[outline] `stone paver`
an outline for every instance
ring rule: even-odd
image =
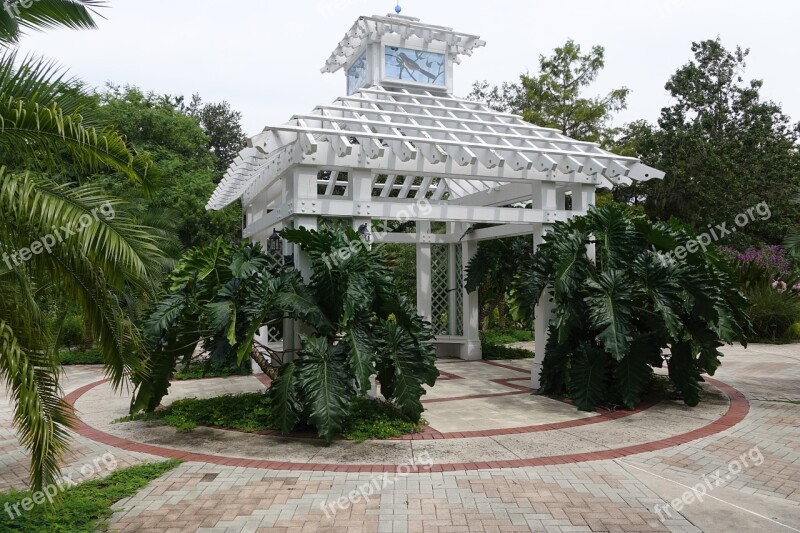
[[[343,531],[395,532],[498,531],[800,531],[800,406],[784,400],[800,400],[800,347],[751,345],[748,351],[729,347],[716,379],[740,390],[750,403],[749,413],[734,425],[694,440],[651,451],[613,458],[519,468],[492,468],[435,472],[422,469],[415,473],[341,472],[252,468],[188,461],[117,506],[110,527],[118,531]],[[536,431],[483,437],[398,441],[365,444],[361,458],[344,452],[345,447],[315,448],[326,461],[386,461],[438,449],[452,463],[460,463],[466,453],[483,453],[487,462],[490,441],[512,456],[560,456],[577,441],[588,450],[607,450],[616,443],[650,439],[712,425],[727,408],[726,399],[709,387],[709,400],[701,410],[661,404],[639,414],[551,431]],[[22,486],[27,465],[10,428],[10,412],[0,410],[0,487]],[[77,435],[68,469],[110,451],[123,464],[157,458],[101,444]],[[243,454],[281,457],[290,462],[296,442],[281,449],[281,439],[251,441]],[[239,455],[238,443],[201,429],[196,440],[210,454]],[[99,378],[95,369],[70,369],[67,390],[74,390]],[[203,394],[211,395],[240,388],[242,383],[203,384]],[[445,379],[449,391],[437,390],[427,398],[448,398],[460,391],[451,385],[458,379]],[[106,405],[91,415],[93,425],[100,425],[101,414],[112,415],[116,408]],[[520,394],[485,398],[489,402],[528,395]],[[441,365],[456,376],[461,363]],[[426,403],[457,406],[460,401]],[[525,370],[523,361],[510,365]],[[154,431],[153,439],[164,438]]]

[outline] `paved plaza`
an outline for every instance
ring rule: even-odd
[[[117,503],[111,530],[151,532],[328,531],[348,532],[591,531],[800,531],[800,355],[798,345],[752,345],[747,349],[725,348],[722,369],[704,385],[704,402],[691,410],[675,400],[646,401],[635,411],[581,413],[565,402],[530,394],[530,360],[494,362],[439,361],[442,378],[424,398],[426,432],[398,439],[357,443],[337,439],[330,447],[313,438],[287,438],[268,432],[256,435],[203,427],[184,434],[157,422],[111,423],[126,414],[131,395],[113,393],[97,367],[73,367],[66,370],[65,388],[81,419],[65,471],[75,470],[108,452],[122,465],[178,457],[184,463],[127,500]],[[24,487],[28,464],[12,430],[10,409],[5,401],[0,415],[0,490]],[[165,403],[184,397],[209,397],[227,393],[263,390],[265,384],[255,376],[175,382]]]

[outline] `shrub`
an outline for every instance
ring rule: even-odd
[[[800,320],[800,283],[795,277],[789,260],[780,246],[765,246],[759,249],[748,249],[741,252],[731,249],[724,250],[728,257],[732,260],[739,283],[750,303],[749,314],[752,322],[754,339],[772,342],[789,340],[790,336],[789,328]]]
[[[81,350],[59,351],[59,360],[61,365],[88,365],[103,364],[104,362],[103,358],[98,349],[94,348],[87,350]]]
[[[749,325],[745,311],[746,301],[737,289],[734,275],[727,261],[717,251],[689,245],[694,236],[676,221],[653,223],[613,204],[590,210],[587,215],[556,223],[530,261],[525,263],[517,282],[517,294],[523,308],[531,312],[545,290],[553,295],[554,311],[541,377],[543,392],[559,395],[568,394],[581,410],[593,410],[596,406],[619,401],[630,409],[636,406],[651,383],[652,368],[667,363],[669,378],[688,406],[699,403],[701,374],[713,374],[720,363],[718,346],[736,341],[743,342]],[[587,252],[587,244],[596,245],[596,259],[592,261]]]
[[[80,315],[68,315],[64,320],[61,328],[60,337],[61,345],[70,348],[86,344],[86,336],[84,320]]]
[[[768,285],[756,285],[746,290],[746,295],[751,305],[749,312],[755,336],[760,340],[775,341],[781,339],[789,339],[791,334],[790,328],[800,320],[800,294],[790,290],[780,292]]]
[[[207,247],[192,250],[181,260],[168,281],[169,293],[157,304],[146,320],[144,330],[148,341],[151,375],[137,381],[131,412],[154,411],[166,393],[178,362],[187,363],[199,341],[215,362],[233,357],[240,365],[251,358],[259,359],[255,349],[270,351],[254,339],[260,329],[290,318],[300,323],[300,347],[291,361],[282,362],[269,391],[277,423],[285,434],[299,424],[310,424],[328,441],[341,432],[349,404],[369,390],[374,377],[381,383],[381,394],[412,421],[419,422],[423,408],[420,399],[425,392],[424,385],[433,386],[438,375],[433,349],[429,342],[433,337],[430,326],[398,291],[387,263],[380,253],[362,245],[355,230],[324,229],[316,232],[302,228],[282,231],[283,238],[300,246],[311,262],[312,275],[308,281],[292,266],[275,266],[258,244],[234,246],[219,239]],[[279,354],[269,353],[270,357],[279,362]]]

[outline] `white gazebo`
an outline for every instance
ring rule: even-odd
[[[322,73],[345,72],[347,83],[346,95],[297,116],[282,125],[270,126],[249,140],[208,202],[207,209],[220,209],[240,199],[247,213],[243,236],[266,244],[273,231],[288,227],[316,228],[320,218],[352,219],[353,228],[389,221],[415,221],[415,233],[373,232],[375,243],[403,243],[416,247],[418,310],[434,325],[438,355],[481,359],[477,292],[467,293],[463,286],[463,271],[482,240],[531,234],[536,247],[552,223],[588,211],[598,187],[664,177],[662,173],[633,158],[614,155],[593,143],[574,140],[553,129],[538,127],[512,114],[497,112],[484,103],[456,98],[452,93],[454,65],[486,43],[477,36],[458,32],[447,27],[424,24],[415,18],[392,14],[359,18],[326,61]],[[536,312],[536,340],[546,339],[550,303],[543,298]],[[536,362],[531,375],[537,385],[545,342],[536,342]],[[287,250],[299,269],[308,271],[307,259],[297,250]],[[291,323],[284,325],[284,347],[295,342]],[[472,230],[475,223],[494,225]],[[571,195],[571,210],[567,209],[566,197]]]

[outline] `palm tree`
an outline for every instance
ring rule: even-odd
[[[89,98],[75,81],[67,78],[50,62],[33,58],[18,60],[15,52],[0,54],[0,259],[0,375],[12,397],[15,423],[21,442],[31,453],[30,477],[34,491],[55,480],[68,440],[73,411],[62,397],[56,346],[59,331],[50,331],[41,303],[47,293],[69,298],[80,307],[104,358],[107,375],[116,387],[128,377],[138,376],[145,368],[140,355],[140,334],[125,313],[124,294],[129,290],[154,295],[154,280],[159,272],[161,256],[154,235],[126,214],[123,203],[104,194],[98,186],[58,184],[47,175],[89,175],[101,169],[116,172],[149,191],[156,185],[148,159],[134,153],[118,133],[99,127],[87,105]],[[16,42],[22,29],[48,26],[93,27],[90,8],[101,4],[95,1],[39,0],[29,6],[0,12],[0,43]]]

